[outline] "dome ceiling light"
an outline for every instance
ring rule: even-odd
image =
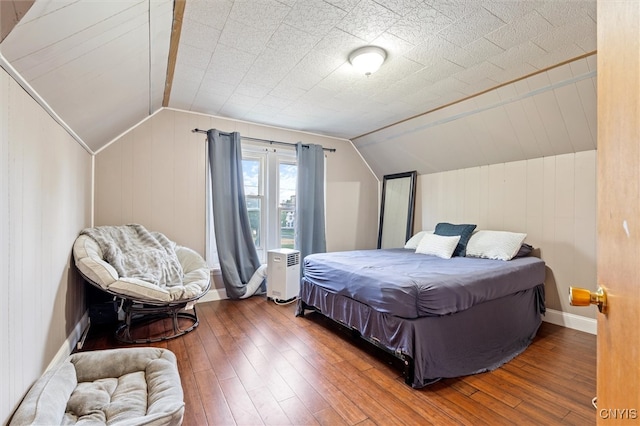
[[[355,50],[349,56],[349,61],[356,70],[368,76],[377,71],[380,67],[386,58],[386,51],[380,47],[374,46],[366,46]]]

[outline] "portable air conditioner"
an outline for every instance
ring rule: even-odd
[[[288,301],[298,296],[300,285],[300,254],[299,250],[285,249],[268,250],[267,277],[267,298],[273,299],[277,301]]]

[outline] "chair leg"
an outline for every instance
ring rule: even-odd
[[[198,326],[199,322],[197,314],[195,304],[192,309],[194,313],[190,313],[181,309],[177,309],[172,313],[172,317],[174,333],[176,336],[185,334],[191,331]],[[184,330],[180,329],[179,318],[187,319],[191,321],[191,325]]]
[[[160,306],[152,306],[141,304],[134,304],[129,300],[126,299],[122,307],[125,313],[124,321],[116,329],[115,336],[117,340],[126,343],[152,343],[172,339],[183,335],[191,331],[197,327],[199,323],[195,306],[193,308],[193,313],[182,311],[186,305]],[[141,325],[168,318],[169,317],[172,323],[173,333],[165,336],[134,339],[131,334],[132,328]],[[179,319],[185,319],[190,321],[191,325],[185,329],[181,329]]]
[[[125,313],[125,317],[124,322],[125,326],[123,330],[124,334],[124,339],[127,341],[131,341],[132,339],[130,332],[132,323],[132,318],[133,314],[131,310],[126,308]]]
[[[172,320],[173,324],[174,334],[178,334],[180,331],[178,320],[178,311],[173,311],[172,314]]]

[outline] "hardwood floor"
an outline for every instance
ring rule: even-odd
[[[355,340],[319,315],[310,313],[303,318],[294,317],[294,304],[279,306],[261,296],[241,301],[220,301],[197,304],[200,324],[194,331],[182,337],[150,345],[169,348],[176,354],[184,391],[186,407],[184,425],[422,425],[572,424],[581,425],[595,424],[596,412],[591,403],[596,391],[596,336],[543,322],[534,342],[524,353],[495,371],[461,378],[446,379],[417,391],[403,383],[400,367],[391,356],[359,340]],[[112,337],[111,330],[92,328],[82,350],[103,349],[122,346]]]

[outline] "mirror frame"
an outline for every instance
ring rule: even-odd
[[[409,179],[409,191],[406,202],[407,210],[407,219],[405,227],[405,243],[412,235],[414,221],[415,199],[417,171],[411,171],[407,172],[385,175],[383,177],[383,183],[380,214],[379,229],[377,248],[382,248],[382,240],[384,227],[385,211],[385,203],[387,188],[387,183],[392,180],[399,179]]]

